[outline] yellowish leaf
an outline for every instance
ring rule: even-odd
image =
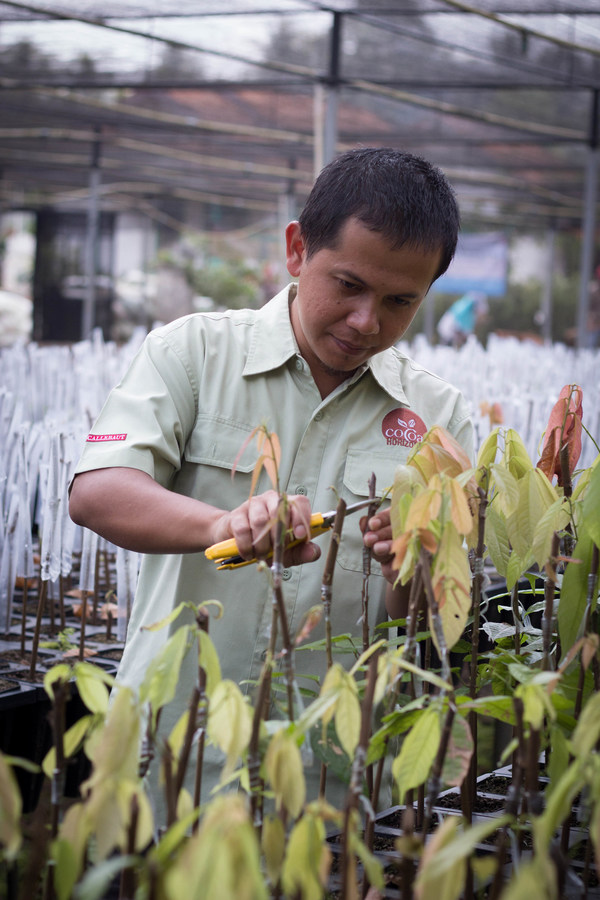
[[[21,794],[17,781],[11,768],[5,760],[4,755],[0,753],[0,847],[4,847],[4,854],[9,861],[16,858],[22,844],[22,834],[20,825],[22,808]]]
[[[466,536],[472,530],[473,524],[473,518],[465,492],[458,482],[454,479],[448,479],[447,484],[449,489],[451,508],[451,519],[458,533]]]
[[[271,883],[276,885],[279,880],[285,852],[286,840],[285,830],[281,818],[273,816],[267,815],[264,819],[262,827],[261,842],[262,850],[265,860],[267,874]]]
[[[282,873],[282,885],[286,896],[291,897],[301,896],[305,900],[322,900],[324,889],[327,883],[331,862],[331,853],[325,841],[325,830],[322,821],[315,816],[305,814],[296,824],[290,833]]]
[[[237,684],[230,680],[223,680],[215,687],[210,703],[207,729],[210,740],[226,754],[226,762],[221,774],[221,782],[226,781],[233,771],[236,763],[247,747],[250,739],[252,724],[252,717],[250,708]]]
[[[341,691],[345,671],[339,663],[334,663],[327,671],[321,687],[320,696],[322,698],[329,694],[336,695],[336,702],[324,710],[321,718],[324,727],[327,726],[334,716],[337,703],[337,697]]]
[[[279,438],[275,432],[270,432],[265,428],[258,432],[257,441],[261,460],[273,488],[277,490],[278,480],[278,474],[281,456],[281,450]]]
[[[414,889],[415,900],[458,900],[463,890],[466,872],[466,862],[464,858],[458,857],[452,866],[441,871],[436,871],[433,865],[441,849],[449,845],[455,837],[460,821],[458,817],[448,816],[436,830],[432,837],[427,843],[423,852]]]
[[[339,696],[335,711],[335,728],[342,747],[348,756],[352,759],[359,739],[361,719],[361,712],[356,683],[350,674],[344,672]]]
[[[411,531],[420,528],[427,528],[431,521],[435,519],[438,515],[441,507],[442,496],[440,490],[425,489],[417,496],[412,501],[405,526],[406,531]]]
[[[265,768],[268,780],[275,794],[276,806],[278,810],[284,808],[294,819],[298,817],[305,802],[306,790],[301,754],[295,740],[282,729],[272,738],[265,756]]]
[[[461,786],[469,770],[474,748],[473,738],[467,720],[460,715],[455,715],[453,719],[450,737],[442,774],[442,783],[452,786]]]
[[[97,729],[90,740],[86,744],[86,751],[93,764],[92,776],[82,785],[82,793],[98,784],[102,784],[106,779],[121,778],[135,780],[137,776],[139,756],[139,715],[134,700],[133,692],[127,687],[121,684],[111,705],[103,728]]]
[[[583,640],[582,655],[582,663],[585,670],[586,670],[598,652],[600,645],[600,637],[596,634],[587,634]]]
[[[200,629],[198,633],[199,645],[199,664],[204,670],[206,677],[205,693],[210,698],[214,690],[221,680],[221,669],[218,654],[212,640],[207,632]]]
[[[439,610],[447,649],[451,649],[461,637],[465,627],[471,603],[471,576],[467,555],[461,537],[456,531],[452,524],[448,523],[442,533],[439,550],[434,559],[432,570],[432,583]],[[430,612],[429,613],[432,637],[440,654],[443,648],[437,647],[437,639]]]
[[[400,753],[394,760],[392,766],[392,772],[398,786],[400,805],[404,802],[406,792],[421,785],[427,778],[438,750],[441,731],[438,711],[431,706],[424,710],[408,733],[402,745]]]

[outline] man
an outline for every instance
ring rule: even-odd
[[[478,325],[485,321],[488,311],[487,297],[482,291],[470,291],[452,304],[450,308],[441,317],[437,327],[440,343],[459,348],[465,343],[469,335],[473,334]]]
[[[471,452],[471,425],[466,405],[459,392],[394,349],[420,307],[433,281],[447,269],[455,249],[460,220],[454,196],[442,173],[417,157],[389,149],[361,149],[341,155],[321,172],[299,219],[286,226],[287,270],[297,281],[260,309],[191,315],[153,332],[104,407],[83,452],[72,487],[70,505],[72,518],[119,545],[145,553],[119,679],[137,686],[149,662],[168,636],[167,629],[150,633],[139,629],[164,617],[179,601],[217,598],[224,603],[224,617],[210,626],[225,676],[246,684],[258,679],[269,639],[271,600],[266,577],[254,566],[219,573],[203,554],[211,544],[234,537],[243,558],[266,555],[270,550],[278,495],[262,477],[254,496],[248,497],[257,451],[250,442],[238,460],[240,448],[255,426],[263,422],[279,436],[282,451],[279,473],[280,488],[289,495],[289,524],[297,538],[305,538],[309,512],[335,508],[337,495],[351,502],[368,497],[368,480],[374,471],[379,494],[393,483],[394,470],[433,424],[443,424]],[[363,539],[357,517],[345,523],[333,584],[332,633],[360,633]],[[308,609],[319,603],[322,567],[316,563],[327,536],[289,548],[284,558],[284,594],[292,635]],[[384,620],[386,586],[393,582],[389,512],[371,519],[364,541],[374,552],[371,623]],[[314,674],[323,674],[323,663],[314,653],[296,653],[296,671],[309,677],[302,685],[315,687]],[[162,725],[177,721],[191,690],[183,690]],[[190,685],[196,671],[193,659],[188,665]]]

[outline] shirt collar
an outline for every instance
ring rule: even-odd
[[[399,355],[395,348],[390,348],[370,358],[366,364],[374,378],[383,390],[400,403],[408,407],[409,403],[402,385],[400,373],[401,369]]]
[[[291,324],[289,312],[289,306],[296,294],[296,284],[290,284],[269,301],[257,312],[256,323],[243,372],[244,376],[260,374],[276,369],[299,352]]]
[[[257,312],[256,325],[243,372],[244,377],[275,370],[300,352],[292,328],[289,312],[290,305],[296,295],[298,285],[290,284],[269,301]],[[374,356],[351,377],[346,385],[354,383],[369,372],[382,389],[401,404],[408,406],[408,401],[401,382],[399,361],[395,349],[389,349]]]

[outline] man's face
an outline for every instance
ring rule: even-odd
[[[342,228],[335,246],[319,250],[308,260],[298,222],[289,223],[286,232],[287,269],[298,281],[298,292],[291,308],[291,321],[301,353],[308,363],[321,394],[325,396],[373,355],[390,347],[402,337],[424,299],[440,264],[441,250],[433,252],[406,247],[392,249],[387,239],[352,218]]]

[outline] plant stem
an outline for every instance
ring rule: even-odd
[[[202,664],[202,659],[199,651],[198,676],[198,684],[199,694],[196,712],[196,728],[198,735],[198,744],[196,758],[193,798],[193,804],[196,809],[200,804],[206,728],[208,709],[208,699],[206,693],[207,678],[205,669]],[[201,605],[196,611],[196,623],[199,630],[208,633],[209,617]],[[191,831],[195,834],[199,826],[199,818],[195,817]]]
[[[262,792],[263,782],[260,776],[260,758],[259,749],[260,725],[263,720],[270,690],[272,658],[269,653],[260,675],[258,694],[254,710],[251,736],[248,749],[248,767],[249,771],[251,819],[258,833],[262,827]]]
[[[592,606],[596,595],[596,583],[598,575],[599,557],[599,552],[598,547],[594,544],[592,552],[592,557],[590,569],[588,576],[588,587],[585,612],[583,618],[583,634],[587,635],[590,630]],[[575,719],[577,720],[581,712],[583,701],[583,693],[585,681],[585,670],[583,660],[583,654],[580,654],[580,659],[579,663],[580,667],[578,684],[574,711]],[[596,655],[592,661],[592,666],[598,666]],[[595,668],[591,669],[595,674]]]
[[[473,566],[472,597],[472,612],[473,622],[472,626],[469,695],[472,699],[476,699],[477,693],[477,665],[478,661],[481,602],[481,594],[484,570],[485,534],[486,515],[488,500],[487,491],[479,486],[478,525],[478,538]],[[470,711],[468,721],[473,742],[473,749],[468,776],[470,787],[470,795],[474,802],[477,791],[477,764],[478,754],[477,749],[478,741],[477,730],[478,724],[476,711]]]
[[[183,786],[183,785],[193,741],[196,730],[198,709],[200,700],[200,688],[197,684],[193,690],[189,706],[189,713],[183,745],[179,756],[174,783],[175,803]]]
[[[169,742],[165,740],[162,755],[162,765],[164,776],[166,807],[167,829],[176,822],[176,798],[174,789],[173,770],[173,755]]]
[[[38,649],[41,629],[41,622],[46,601],[48,581],[42,580],[39,592],[37,613],[34,634],[32,642],[31,658],[29,675],[32,680],[35,680]]]
[[[134,866],[128,866],[122,870],[121,877],[119,895],[119,900],[133,900],[136,890],[136,870]],[[132,856],[135,852],[136,837],[139,814],[139,805],[137,796],[133,795],[131,799],[130,810],[131,816],[127,832],[127,854]]]
[[[93,625],[97,625],[97,612],[99,597],[99,573],[100,551],[96,548],[96,561],[94,573],[94,587],[92,595],[93,599],[91,620]]]
[[[424,588],[429,610],[432,634],[435,634],[437,646],[439,652],[441,664],[441,675],[444,680],[450,683],[451,679],[451,669],[449,659],[449,653],[444,633],[437,600],[435,596],[431,579],[430,562],[431,564],[431,554],[422,547],[419,555],[423,558],[422,575]],[[429,668],[429,663],[426,659],[426,668]]]
[[[431,823],[433,807],[439,792],[441,781],[441,775],[447,751],[456,709],[453,699],[449,697],[449,703],[444,722],[440,739],[429,782],[429,787],[425,799],[424,815],[422,831],[423,841]]]
[[[64,598],[64,578],[62,574],[59,577],[59,608],[60,630],[64,632],[66,625],[65,615]]]
[[[376,651],[370,656],[365,689],[361,709],[361,724],[358,744],[355,751],[344,813],[344,824],[342,838],[342,887],[341,896],[345,898],[354,895],[354,890],[349,883],[350,869],[355,870],[349,857],[349,831],[353,813],[357,813],[365,769],[365,763],[370,735],[374,693],[377,680],[377,666],[380,651]]]
[[[361,598],[362,620],[362,635],[363,653],[368,649],[370,637],[369,634],[369,582],[371,571],[371,567],[372,551],[363,544],[362,558],[363,562],[363,573]],[[374,501],[369,506],[367,512],[367,520],[375,514],[378,505],[376,499],[376,478],[375,473],[372,473],[368,482],[369,492],[368,497]]]
[[[83,660],[85,655],[85,642],[86,630],[87,608],[87,601],[89,593],[91,592],[83,590],[81,600],[81,623],[80,630],[79,653],[79,660]]]
[[[321,592],[321,598],[323,605],[326,636],[326,646],[327,666],[328,670],[333,664],[332,652],[331,609],[333,576],[343,525],[346,507],[346,502],[340,497],[336,509],[336,514],[334,522],[322,579]]]
[[[520,626],[521,620],[519,610],[519,598],[518,583],[514,584],[511,594],[511,605],[513,616],[513,620],[515,628],[514,643],[515,654],[520,655],[521,651],[521,644],[520,635],[521,637]]]
[[[295,678],[294,671],[293,646],[290,636],[287,614],[284,601],[282,587],[283,566],[282,562],[285,533],[283,512],[286,500],[280,495],[276,533],[273,550],[273,560],[271,568],[273,583],[273,594],[281,627],[282,645],[282,656],[285,673],[288,704],[288,715],[290,722],[294,721]]]
[[[542,618],[542,635],[543,647],[542,668],[545,672],[551,669],[551,648],[554,620],[554,605],[556,578],[557,558],[559,550],[559,535],[555,532],[552,537],[551,552],[550,558],[546,566],[545,597],[545,601],[544,612]]]
[[[20,648],[21,656],[25,658],[26,648],[26,615],[28,599],[28,579],[26,576],[23,581],[22,604],[21,631],[20,642]]]
[[[58,832],[60,805],[63,793],[65,774],[64,739],[65,728],[66,686],[60,679],[52,683],[53,700],[52,721],[52,727],[55,750],[55,764],[52,776],[51,805],[51,835],[54,840]]]

